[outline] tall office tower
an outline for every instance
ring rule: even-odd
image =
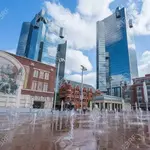
[[[22,28],[20,36],[18,45],[16,54],[20,56],[24,56],[27,48],[28,42],[29,32],[30,34],[31,23],[29,22],[25,22],[22,24]]]
[[[104,92],[107,91],[108,86],[109,84],[107,79],[109,78],[108,76],[109,74],[111,78],[112,76],[112,86],[120,86],[120,82],[122,81],[126,81],[127,83],[131,83],[131,79],[138,76],[137,61],[135,47],[133,40],[131,40],[132,35],[130,34],[133,26],[131,20],[127,21],[127,17],[126,12],[124,8],[121,9],[120,10],[118,6],[115,13],[101,21],[97,21],[97,63],[97,89],[99,89]],[[108,53],[109,55],[110,73],[107,73],[108,64],[107,55]]]
[[[106,58],[105,60],[106,56],[105,43],[105,37],[104,26],[104,22],[100,21],[102,22],[97,22],[97,44],[96,42],[97,48],[97,89],[100,89],[102,91],[107,91],[106,76]],[[104,32],[99,32],[102,31]]]
[[[29,23],[23,23],[22,28],[18,45],[17,52],[16,54],[22,56],[24,56],[33,60],[40,61],[41,61],[42,57],[42,52],[44,47],[45,37],[46,29],[46,25],[47,21],[44,16],[45,14],[45,12],[43,10],[36,14],[33,20]]]
[[[42,10],[41,12],[37,14],[31,22],[32,28],[32,34],[30,38],[29,36],[30,45],[26,52],[26,56],[31,59],[39,61],[43,60],[42,59],[42,55],[44,47],[45,38],[46,34],[46,25],[47,21],[44,16],[45,14],[46,13]]]
[[[58,65],[58,61],[60,58],[64,58],[62,59],[66,60],[66,54],[67,44],[67,40],[65,43],[61,44],[59,44],[57,49],[56,64],[56,68]],[[60,82],[63,78],[64,80],[65,72],[65,61],[61,63],[60,62],[59,75],[59,80]]]
[[[23,23],[19,41],[17,51],[17,53],[15,54],[29,58],[33,60],[38,61],[55,66],[56,60],[56,55],[57,49],[56,47],[55,52],[49,52],[52,50],[52,51],[55,49],[53,49],[48,48],[50,44],[52,48],[55,44],[48,41],[47,40],[47,34],[46,34],[48,31],[47,20],[45,17],[45,11],[43,10],[36,14],[33,20],[29,23]]]

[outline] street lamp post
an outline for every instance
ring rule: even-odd
[[[110,82],[110,94],[112,97],[112,83],[113,79],[110,75],[110,80],[109,78]]]
[[[88,70],[87,69],[87,68],[82,65],[81,66],[82,73],[81,80],[81,112],[80,113],[82,114],[83,100],[83,72]]]
[[[121,95],[120,96],[122,100],[122,110],[124,110],[124,102],[123,95],[123,91],[122,84],[123,86],[123,81],[120,81],[120,88],[121,92],[120,93]]]
[[[123,98],[123,89],[122,84],[123,86],[123,81],[120,81],[120,87],[121,91],[120,95],[121,93],[120,97]]]
[[[109,81],[110,79],[110,95],[112,96],[112,80],[113,80],[111,76],[110,75]],[[110,110],[112,111],[112,106],[114,106],[112,100],[112,98],[111,99],[111,104],[110,108],[111,106]]]
[[[54,112],[56,108],[56,101],[58,89],[59,77],[60,63],[62,63],[66,61],[62,58],[61,57],[58,61],[57,72],[56,73],[56,77],[55,90],[54,103]]]

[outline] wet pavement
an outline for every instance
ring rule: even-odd
[[[143,119],[144,115],[140,118],[135,115],[125,114],[103,114],[99,115],[98,120],[96,116],[92,117],[90,113],[85,115],[72,115],[74,116],[66,115],[55,115],[47,116],[47,118],[42,117],[35,120],[35,124],[32,122],[27,122],[13,129],[9,130],[1,131],[0,134],[0,150],[150,150],[150,123],[148,117],[146,117],[148,119]]]

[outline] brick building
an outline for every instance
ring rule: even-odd
[[[60,101],[62,101],[63,100],[65,104],[67,103],[71,103],[74,107],[75,108],[80,108],[81,106],[81,83],[76,82],[68,80],[67,80],[63,82],[60,87],[59,92]],[[97,95],[100,95],[101,94],[100,91],[96,91],[91,85],[84,84],[83,87],[83,107],[88,107],[88,105],[89,101],[93,100],[93,97]]]
[[[0,52],[0,56],[1,62],[0,66],[1,70],[0,75],[0,97],[6,97],[4,96],[9,97],[9,101],[7,98],[5,100],[7,101],[0,102],[0,105],[4,107],[10,107],[14,105],[18,107],[23,107],[30,108],[28,107],[41,108],[52,108],[53,102],[54,91],[55,77],[56,68],[52,66],[48,65],[19,56],[1,51]],[[12,84],[12,80],[13,81],[13,85],[17,86],[16,91],[11,92]],[[18,98],[11,99],[12,96]]]
[[[142,107],[140,108],[145,109],[146,107],[146,105],[144,95],[143,82],[145,82],[147,87],[147,91],[149,104],[149,109],[150,107],[150,74],[146,74],[148,75],[145,75],[145,77],[141,77],[133,79],[133,84],[130,89],[131,93],[131,104],[134,108],[135,107],[135,103],[137,103],[138,107]]]

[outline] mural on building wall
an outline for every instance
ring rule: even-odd
[[[18,76],[20,74],[21,70],[18,70],[14,64],[13,64],[8,60],[4,59],[6,58],[0,57],[0,93],[5,94],[11,94],[15,95],[17,91],[18,87],[18,82],[17,84]]]

